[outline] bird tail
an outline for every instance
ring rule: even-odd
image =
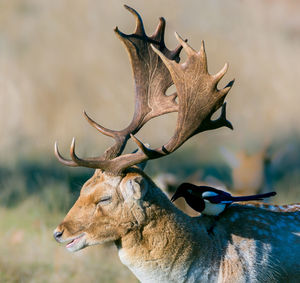
[[[268,192],[270,193],[261,194],[246,196],[237,197],[233,197],[233,200],[234,202],[239,201],[246,201],[259,200],[263,200],[265,198],[271,197],[276,195],[276,192]]]

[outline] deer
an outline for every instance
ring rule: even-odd
[[[267,174],[268,168],[270,164],[271,159],[267,152],[268,147],[264,145],[263,149],[262,149],[252,154],[247,153],[244,149],[236,152],[232,152],[225,148],[221,148],[221,153],[226,161],[230,167],[232,171],[232,177],[233,185],[230,190],[235,193],[240,195],[247,194],[254,194],[262,192],[268,192],[272,190],[271,182],[271,178]]]
[[[135,107],[133,119],[125,129],[116,131],[104,127],[96,122],[84,112],[86,120],[101,133],[114,139],[114,144],[98,157],[82,158],[75,153],[75,139],[73,138],[70,149],[71,159],[63,158],[55,142],[55,155],[62,164],[73,167],[85,167],[95,169],[94,175],[82,186],[78,199],[63,220],[53,232],[54,238],[60,243],[64,243],[69,251],[74,252],[93,245],[108,243],[115,243],[121,262],[128,267],[140,282],[300,282],[300,204],[277,206],[263,203],[239,204],[233,205],[227,209],[217,221],[214,217],[202,215],[190,217],[174,206],[167,197],[144,172],[142,167],[147,161],[164,157],[172,153],[190,138],[202,132],[225,127],[232,129],[232,124],[227,120],[225,98],[233,84],[233,80],[223,88],[218,90],[218,83],[224,76],[228,68],[228,63],[215,75],[209,74],[206,53],[203,40],[199,52],[195,50],[175,32],[179,45],[173,50],[169,50],[164,43],[165,21],[162,17],[155,31],[150,37],[146,35],[141,16],[132,8],[124,6],[135,17],[136,25],[133,34],[123,34],[117,27],[114,32],[124,45],[129,55],[135,86]],[[166,144],[153,149],[136,137],[137,132],[151,119],[172,112],[177,112],[177,122],[174,134]],[[138,151],[132,153],[122,154],[129,139],[136,143]],[[187,60],[181,64],[179,56],[182,48],[187,55]],[[166,90],[174,84],[177,92],[166,96]],[[212,120],[212,116],[218,109],[222,109],[219,118]]]
[[[268,138],[257,152],[251,153],[244,149],[241,149],[237,151],[233,151],[223,147],[220,148],[220,152],[227,164],[231,168],[232,182],[232,186],[230,187],[230,191],[237,195],[264,193],[274,190],[273,183],[276,175],[280,175],[283,168],[288,168],[290,163],[298,163],[295,158],[297,150],[296,146],[292,143],[288,143],[276,149],[272,148],[270,140]]]

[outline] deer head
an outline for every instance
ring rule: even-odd
[[[116,131],[105,128],[94,121],[84,112],[86,118],[90,124],[103,134],[112,137],[116,142],[101,157],[82,159],[75,154],[75,140],[73,139],[70,150],[71,160],[64,159],[59,152],[55,142],[55,154],[59,161],[68,166],[81,166],[97,169],[94,175],[82,188],[79,198],[67,215],[63,222],[59,225],[54,234],[56,239],[61,242],[66,241],[71,242],[66,246],[71,250],[77,250],[86,246],[119,239],[131,229],[145,221],[143,202],[143,198],[151,181],[140,171],[131,172],[137,165],[150,159],[160,158],[173,152],[191,137],[201,132],[225,126],[232,129],[232,125],[226,118],[226,105],[223,101],[233,84],[233,80],[224,88],[220,90],[217,87],[218,83],[225,74],[228,67],[227,62],[220,72],[215,75],[210,75],[208,71],[206,54],[203,41],[199,52],[194,51],[177,33],[175,35],[180,45],[173,51],[166,48],[164,41],[165,20],[161,17],[157,28],[152,36],[147,37],[140,15],[133,9],[125,5],[127,10],[133,14],[136,20],[135,32],[129,35],[122,33],[116,28],[115,33],[125,46],[128,52],[132,68],[135,85],[135,112],[131,123],[124,130]],[[174,136],[164,145],[152,150],[134,136],[146,122],[155,117],[175,111],[179,112]],[[121,155],[130,136],[139,148],[138,152]],[[180,63],[179,53],[183,47],[188,56],[186,62]],[[178,92],[171,95],[166,95],[166,91],[174,83]],[[221,116],[216,120],[211,120],[211,116],[222,106]]]
[[[124,177],[107,174],[100,170],[96,170],[94,176],[83,185],[79,198],[66,216],[63,222],[59,225],[54,234],[56,239],[60,242],[67,242],[67,249],[70,251],[76,251],[85,247],[110,241],[116,241],[133,229],[143,224],[146,220],[145,209],[141,202],[148,189],[149,179],[141,172],[138,173],[133,171]]]

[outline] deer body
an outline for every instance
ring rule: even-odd
[[[265,215],[261,215],[261,208],[235,205],[229,209],[216,225],[212,236],[207,231],[214,220],[207,216],[189,217],[170,204],[169,200],[154,187],[145,198],[146,203],[154,197],[159,204],[152,210],[151,206],[146,210],[147,224],[140,227],[121,238],[117,245],[120,259],[135,275],[142,282],[297,282],[300,277],[299,251],[300,245],[300,205],[298,213],[264,211]]]
[[[73,252],[92,245],[108,242],[116,242],[121,261],[143,282],[300,282],[299,269],[299,206],[292,206],[282,213],[278,207],[270,206],[268,210],[252,205],[233,205],[223,213],[218,221],[209,216],[189,217],[175,207],[160,189],[137,167],[148,160],[163,157],[173,152],[192,136],[208,130],[213,130],[224,126],[232,129],[232,125],[226,118],[226,105],[223,101],[233,84],[232,80],[224,89],[218,89],[218,83],[226,73],[228,67],[226,63],[221,71],[214,75],[208,73],[207,59],[203,41],[199,53],[191,48],[183,39],[176,35],[180,45],[173,51],[167,49],[164,43],[165,21],[161,18],[155,33],[150,37],[146,35],[141,18],[135,10],[126,6],[136,19],[135,33],[126,36],[116,28],[115,32],[127,49],[132,66],[136,92],[136,100],[134,117],[128,127],[119,131],[110,130],[98,124],[85,114],[88,122],[100,132],[115,139],[115,143],[100,157],[81,159],[75,154],[75,139],[70,148],[71,161],[63,158],[55,144],[55,153],[59,161],[68,166],[81,166],[97,169],[93,177],[85,183],[81,190],[79,198],[58,227],[54,230],[54,237],[58,242],[67,244],[66,248]],[[176,128],[174,134],[167,143],[155,149],[150,149],[134,136],[145,123],[155,117],[175,111],[178,112]],[[130,137],[138,145],[139,151],[129,154],[121,155]],[[187,52],[187,62],[179,63],[179,54],[182,48]],[[178,92],[166,96],[166,91],[174,83]],[[217,120],[211,120],[212,116],[221,106],[221,114]]]
[[[232,205],[217,221],[212,217],[206,216],[192,217],[188,216],[176,208],[159,188],[143,173],[136,170],[123,177],[114,177],[98,170],[94,176],[83,187],[80,197],[59,227],[59,231],[64,231],[64,237],[59,241],[67,242],[85,232],[84,247],[110,241],[116,243],[121,262],[129,268],[141,282],[297,282],[300,277],[300,230],[300,204],[283,208],[269,205],[262,208],[260,204],[242,205]],[[95,205],[95,200],[107,195],[112,194],[112,203],[99,206]],[[213,233],[208,231],[214,225]],[[79,244],[77,248],[83,248]]]

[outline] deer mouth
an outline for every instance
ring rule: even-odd
[[[84,236],[85,234],[83,233],[78,236],[70,240],[66,246],[66,247],[69,251],[74,252],[79,250],[85,247],[86,246],[86,242]]]

